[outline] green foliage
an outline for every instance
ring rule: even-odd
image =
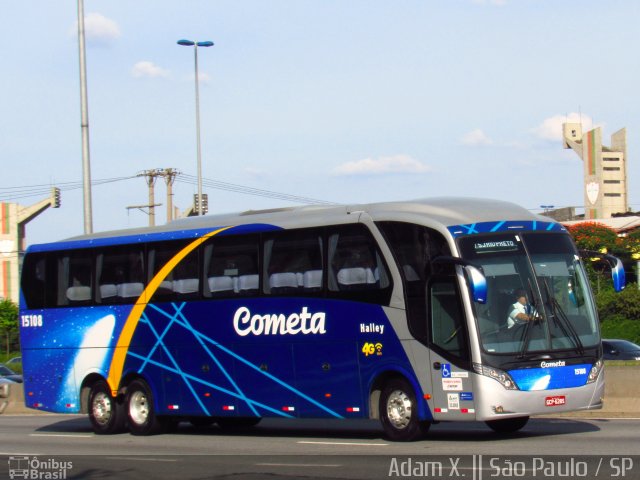
[[[640,322],[623,318],[619,316],[613,316],[601,322],[601,334],[603,338],[615,338],[626,339],[637,344],[640,344]]]
[[[617,338],[626,339],[636,343],[640,343],[640,291],[637,284],[628,284],[626,288],[621,292],[615,292],[610,285],[596,292],[596,303],[600,319],[602,336],[604,338]]]
[[[624,291],[618,293],[613,290],[608,271],[604,272],[600,264],[585,262],[592,288],[596,296],[596,302],[601,324],[603,338],[618,338],[627,339],[637,344],[640,340],[640,291],[636,284],[628,284]],[[640,258],[640,228],[624,237],[618,237],[615,231],[601,224],[594,222],[584,222],[567,228],[579,249],[610,253],[615,255],[625,262],[630,262]]]
[[[18,306],[9,300],[5,299],[0,300],[0,336],[4,339],[3,343],[5,344],[5,353],[10,353],[11,347],[14,344],[18,343]]]
[[[567,227],[579,249],[591,250],[595,251],[612,253],[619,252],[621,248],[620,240],[615,231],[601,224],[594,222],[584,222]]]
[[[640,291],[636,284],[630,284],[621,292],[615,292],[612,288],[602,289],[596,296],[596,302],[599,314],[602,319],[608,319],[623,318],[640,323]]]

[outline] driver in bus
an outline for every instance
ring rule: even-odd
[[[511,328],[516,325],[522,324],[535,318],[536,314],[535,310],[528,301],[526,291],[522,289],[518,289],[515,294],[516,301],[512,306],[507,321],[508,328]]]

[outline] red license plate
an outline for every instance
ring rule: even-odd
[[[565,405],[566,403],[566,397],[564,396],[551,396],[545,398],[545,406],[550,407]]]

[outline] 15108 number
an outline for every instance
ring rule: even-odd
[[[38,314],[32,315],[21,315],[21,326],[26,328],[31,327],[43,327],[43,319],[42,315]]]

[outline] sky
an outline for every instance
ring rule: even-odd
[[[198,49],[202,163],[210,214],[295,205],[297,201],[211,188],[212,182],[224,182],[242,190],[253,189],[329,202],[352,204],[446,196],[484,197],[512,201],[539,213],[542,205],[583,207],[582,162],[574,152],[562,149],[561,123],[582,120],[585,130],[602,126],[605,146],[615,131],[627,127],[629,200],[631,209],[640,211],[640,58],[633,49],[640,44],[640,2],[624,0],[286,0],[135,0],[84,0],[93,217],[94,232],[148,225],[147,213],[129,207],[148,203],[146,179],[136,176],[147,169],[174,168],[181,172],[174,185],[174,204],[183,211],[192,203],[196,170],[195,76],[193,48],[176,45],[179,39],[215,42],[213,47]],[[3,23],[0,134],[0,200],[32,205],[48,196],[48,186],[61,187],[62,208],[47,210],[27,225],[27,244],[42,243],[80,235],[84,232],[80,111],[80,86],[76,0],[3,2]],[[155,189],[158,225],[165,222],[165,184],[160,178]]]

